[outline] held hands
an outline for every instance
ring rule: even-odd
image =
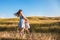
[[[28,19],[24,19],[26,20],[24,21],[29,23],[29,20]]]

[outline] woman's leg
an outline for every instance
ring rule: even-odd
[[[20,32],[24,32],[24,28],[22,28]]]
[[[22,37],[23,39],[24,32],[24,28],[22,28],[20,32],[21,39]]]

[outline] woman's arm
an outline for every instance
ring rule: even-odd
[[[22,14],[21,14],[25,20],[29,20]]]

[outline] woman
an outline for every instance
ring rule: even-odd
[[[29,33],[30,33],[29,29],[30,29],[29,21],[28,20],[23,14],[22,10],[19,10],[15,15],[19,17],[20,17],[19,26],[21,28],[20,35],[21,33],[21,37],[24,33],[24,29]]]

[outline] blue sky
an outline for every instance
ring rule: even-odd
[[[3,17],[8,18],[9,18],[13,17],[11,18],[15,17],[14,14],[16,12],[20,9],[22,9],[25,16],[60,16],[60,0],[0,0],[0,18],[5,18]]]

